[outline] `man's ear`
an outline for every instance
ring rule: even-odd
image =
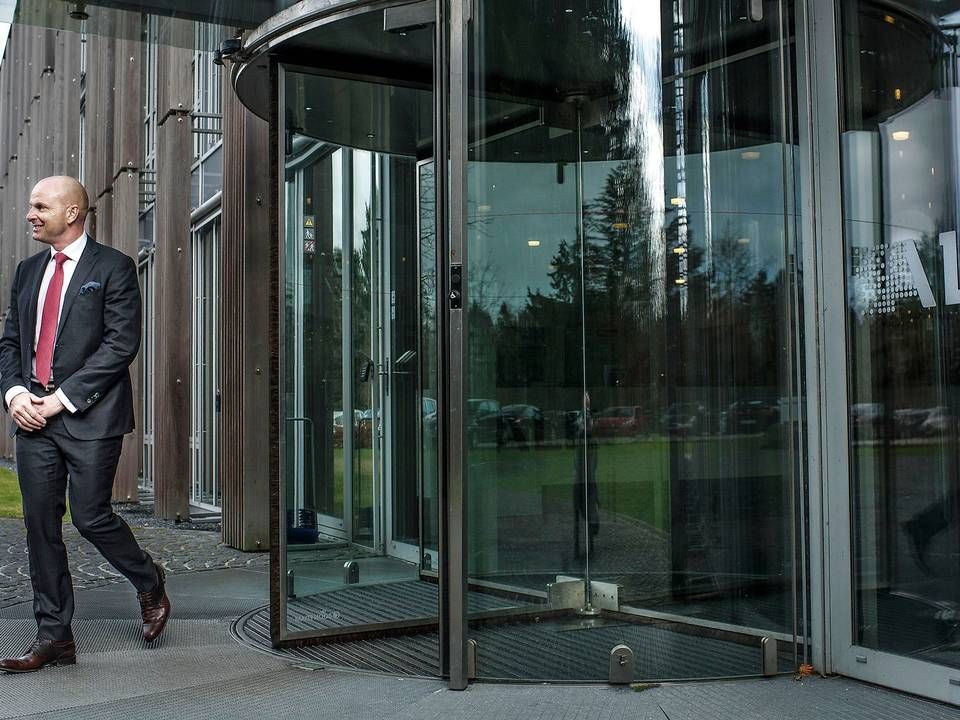
[[[79,205],[72,205],[67,208],[67,219],[69,224],[73,224],[79,216]]]

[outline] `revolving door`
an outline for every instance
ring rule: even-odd
[[[793,183],[796,147],[793,115],[791,6],[784,1],[749,10],[726,0],[632,4],[567,3],[567,7],[483,0],[470,18],[436,16],[431,3],[337,11],[327,3],[271,26],[247,42],[264,53],[243,72],[272,72],[279,239],[279,405],[272,640],[275,646],[308,646],[324,661],[395,672],[450,675],[452,687],[476,679],[624,681],[770,674],[794,669],[803,658],[804,589],[798,573],[798,364]],[[522,32],[535,21],[546,30],[536,40]]]

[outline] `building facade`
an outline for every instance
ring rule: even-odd
[[[153,494],[157,516],[173,520],[222,513],[225,542],[247,551],[267,548],[267,463],[258,443],[254,404],[266,402],[265,393],[257,388],[255,368],[266,364],[265,341],[244,342],[244,333],[265,325],[266,286],[251,274],[259,247],[242,239],[264,222],[241,201],[249,192],[266,194],[266,182],[249,169],[266,159],[266,126],[254,126],[213,60],[224,30],[218,25],[117,11],[101,11],[101,15],[70,28],[52,27],[23,16],[13,30],[2,67],[4,165],[2,237],[4,256],[0,282],[7,293],[17,262],[38,250],[24,231],[29,190],[37,179],[53,174],[71,174],[82,180],[91,199],[90,234],[138,259],[144,308],[143,346],[133,373],[140,410],[136,433],[127,437],[113,499],[136,502],[141,493]],[[3,455],[13,457],[13,440],[1,440]]]
[[[774,674],[808,665],[960,704],[957,620],[960,609],[957,352],[960,83],[956,51],[960,3],[919,0],[677,0],[594,3],[305,0],[237,3],[198,12],[186,3],[32,3],[12,33],[0,78],[7,106],[0,123],[2,285],[27,247],[20,216],[29,177],[80,167],[96,204],[97,237],[122,247],[138,232],[148,319],[141,362],[142,437],[131,442],[123,487],[152,482],[158,514],[221,507],[227,542],[270,548],[272,589],[265,633],[275,648],[317,644],[344,663],[370,652],[388,669],[445,675],[455,689],[477,679],[618,681]]]

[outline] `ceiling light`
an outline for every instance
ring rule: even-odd
[[[611,227],[616,230],[625,230],[629,228],[628,223],[622,222],[614,222]]]
[[[533,248],[534,247],[539,247],[541,243],[539,240],[533,239],[529,239],[527,242],[528,246]]]
[[[741,245],[746,245],[750,244],[751,240],[749,237],[741,237],[736,240],[737,243]]]
[[[894,131],[891,136],[892,136],[893,140],[900,142],[904,141],[909,140],[911,135],[909,131],[903,130],[898,131]]]
[[[670,204],[674,206],[681,206],[685,205],[685,199],[682,197],[675,197],[670,199]]]
[[[686,253],[686,248],[682,246],[679,246],[674,248],[673,252],[678,255],[681,255]]]
[[[749,160],[751,161],[760,159],[761,155],[760,151],[753,150],[749,150],[741,153],[741,158],[745,160]]]

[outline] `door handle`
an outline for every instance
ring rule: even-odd
[[[749,10],[750,20],[754,22],[762,22],[764,14],[763,7],[763,0],[749,0]]]

